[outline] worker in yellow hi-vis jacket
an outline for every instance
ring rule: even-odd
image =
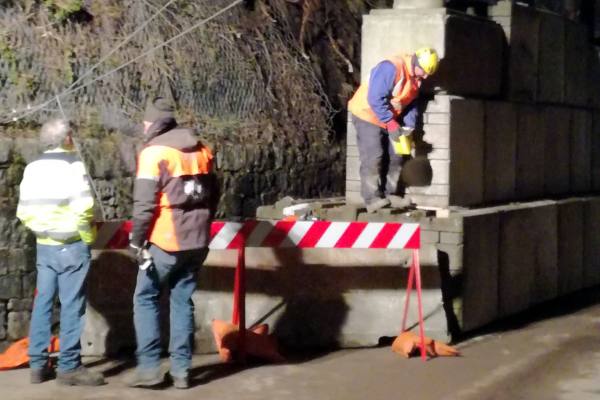
[[[86,302],[84,284],[90,265],[90,244],[95,240],[95,230],[92,224],[94,201],[82,161],[74,151],[69,122],[62,119],[56,119],[43,124],[39,138],[46,149],[40,157],[26,166],[21,184],[17,216],[37,237],[37,292],[31,318],[29,351],[31,371],[31,383],[40,383],[51,378],[55,373],[49,368],[47,351],[50,340],[51,315],[54,296],[58,293],[61,306],[60,329],[60,356],[58,361],[57,378],[59,383],[67,385],[99,385],[104,383],[103,375],[84,369],[80,359],[80,338]]]

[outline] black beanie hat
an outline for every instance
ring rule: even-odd
[[[144,115],[144,121],[152,122],[152,123],[160,119],[167,118],[174,118],[174,107],[172,103],[168,100],[162,97],[157,97],[149,101],[148,101]]]

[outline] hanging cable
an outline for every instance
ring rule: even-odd
[[[156,50],[165,46],[196,29],[245,1],[246,0],[237,0],[228,5],[205,19],[200,21],[169,39],[155,46],[149,50],[121,65],[84,84],[74,87],[73,84],[55,97],[57,98],[62,97],[80,90],[96,82],[104,79],[108,76],[119,71],[140,59],[152,53]],[[1,122],[2,124],[17,121],[27,116],[37,112],[45,108],[55,100],[54,96],[53,98],[36,106],[30,107],[22,114],[17,116],[13,115]],[[12,114],[18,113],[15,109]],[[158,15],[158,13],[153,16],[153,18]],[[165,5],[160,11],[166,7]],[[98,66],[95,64],[94,68]],[[139,31],[139,27],[136,31]]]

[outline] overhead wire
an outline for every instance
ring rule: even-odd
[[[143,23],[123,40],[116,46],[114,47],[95,64],[90,68],[68,87],[59,94],[58,95],[59,97],[63,95],[66,91],[74,87],[86,77],[90,75],[93,71],[105,61],[120,48],[128,42],[158,16],[162,13],[162,11],[177,0],[170,0],[147,20]],[[32,108],[28,106],[25,110],[20,110],[21,112],[26,111],[26,112],[32,110]],[[52,99],[47,102],[41,104],[46,105],[55,100]],[[15,118],[20,119],[23,117],[16,117],[12,119],[14,120]],[[17,110],[13,110],[13,114],[17,112]],[[36,105],[35,111],[39,110]]]
[[[13,115],[0,123],[6,124],[12,121],[17,121],[41,110],[45,108],[50,104],[60,98],[69,95],[106,78],[106,77],[115,73],[144,57],[180,38],[212,20],[246,0],[235,0],[230,4],[204,19],[182,31],[178,34],[146,51],[134,58],[103,74],[90,81],[75,87],[71,85],[66,89],[52,98],[38,105],[32,107],[28,106],[26,110],[23,114],[17,116]],[[100,64],[98,63],[92,68],[95,68]],[[17,113],[14,109],[12,114]],[[153,18],[159,14],[157,12]],[[130,40],[129,36],[126,40]],[[103,59],[107,59],[106,55]],[[136,32],[140,30],[137,28]],[[171,0],[170,3],[175,0]],[[85,75],[90,75],[86,73]]]

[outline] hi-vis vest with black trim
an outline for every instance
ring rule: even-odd
[[[396,75],[390,101],[390,109],[396,118],[399,116],[403,108],[410,104],[418,96],[421,82],[412,75],[412,55],[405,55],[403,56],[395,56],[388,59],[396,68]],[[361,84],[356,92],[349,102],[348,107],[349,111],[357,117],[363,120],[379,126],[385,129],[385,123],[379,120],[370,106],[368,102],[368,81]]]
[[[38,243],[48,245],[59,245],[75,241],[82,240],[89,244],[95,240],[95,229],[92,225],[94,201],[87,177],[84,165],[75,153],[61,148],[57,148],[43,153],[39,158],[26,166],[20,186],[20,192],[17,215],[24,225],[35,233]]]
[[[212,163],[213,155],[207,147],[199,143],[196,148],[185,150],[179,149],[166,145],[151,144],[144,148],[139,155],[136,182],[137,188],[134,195],[134,228],[135,230],[136,212],[135,203],[139,200],[136,196],[148,198],[148,193],[143,193],[146,189],[145,181],[154,181],[154,186],[157,192],[153,214],[153,220],[148,233],[147,240],[166,251],[181,251],[207,247],[210,239],[210,228],[211,216],[209,202],[214,193],[210,193],[211,187],[206,181],[212,171]]]

